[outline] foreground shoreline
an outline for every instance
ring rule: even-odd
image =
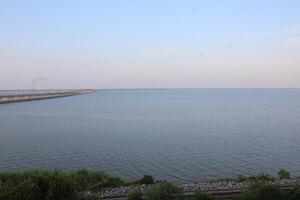
[[[43,199],[48,200],[49,195],[55,197],[54,199],[75,200],[84,200],[107,199],[121,200],[125,199],[136,200],[144,199],[148,200],[150,195],[166,195],[166,193],[172,197],[166,199],[173,199],[173,195],[180,195],[182,199],[194,199],[199,193],[217,198],[225,199],[232,198],[239,196],[251,191],[256,187],[263,191],[267,188],[267,193],[274,193],[274,191],[283,195],[295,192],[300,195],[300,177],[291,177],[288,171],[282,170],[278,171],[278,177],[272,177],[267,174],[260,174],[256,176],[239,176],[235,178],[206,181],[200,181],[192,183],[177,183],[165,181],[155,180],[149,175],[145,175],[141,179],[126,181],[120,177],[113,176],[103,171],[90,171],[82,169],[75,171],[45,170],[35,170],[11,172],[0,172],[0,200],[15,199],[19,199],[17,195],[25,195],[30,196],[29,200],[38,200]],[[138,198],[130,198],[138,191]]]

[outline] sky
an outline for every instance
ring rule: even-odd
[[[300,0],[293,0],[252,0],[246,1],[234,0],[180,0],[62,0],[0,0],[0,90],[11,89],[30,89],[33,81],[35,89],[92,88],[96,89],[127,88],[300,88]]]

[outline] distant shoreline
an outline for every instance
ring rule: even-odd
[[[2,97],[0,93],[0,104],[14,103],[28,101],[40,100],[56,98],[72,96],[84,94],[94,92],[94,90],[90,89],[81,89],[79,90],[72,90],[65,92],[60,92],[46,93],[42,93],[34,94],[36,93],[28,94],[23,94],[17,95],[19,94],[11,95],[4,95]]]
[[[256,87],[169,87],[171,88],[165,87],[152,87],[154,88],[148,87],[150,88],[106,88],[88,89],[83,89],[86,90],[92,90],[96,91],[101,90],[169,90],[188,89],[229,89],[229,90],[234,89],[242,89],[240,90],[247,89],[253,89],[258,90],[263,89],[261,90],[268,89],[294,89],[299,90],[300,88],[300,87],[260,87],[262,88]],[[23,89],[0,89],[0,92],[13,91],[31,91],[33,90]],[[58,90],[56,91],[67,90],[74,90],[72,89],[42,89],[40,90],[35,90],[38,91],[53,91]]]
[[[128,91],[133,90],[133,91],[142,90],[300,90],[300,88],[102,88],[100,89],[95,89],[95,91],[126,91],[124,90]]]

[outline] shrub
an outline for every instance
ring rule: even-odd
[[[234,180],[238,182],[242,182],[246,181],[257,182],[272,181],[274,181],[274,177],[272,177],[268,174],[262,173],[261,174],[249,176],[242,175],[238,175]]]
[[[66,178],[53,176],[54,177],[50,177],[49,185],[49,189],[48,193],[47,200],[74,200],[75,198],[75,194],[76,194],[74,186],[71,181]]]
[[[242,175],[238,175],[236,179],[237,182],[243,182],[248,180],[249,178],[249,177]]]
[[[7,187],[3,187],[0,192],[0,200],[39,200],[43,197],[40,194],[39,188],[37,184],[29,180],[22,183],[21,183],[14,187],[11,186]]]
[[[163,182],[159,184],[154,186],[151,190],[146,193],[145,198],[147,200],[178,200],[183,199],[183,195],[182,188],[179,187],[171,183],[165,182]]]
[[[153,184],[154,182],[154,180],[152,176],[150,175],[144,175],[144,176],[140,181],[141,184]]]
[[[206,193],[203,193],[199,191],[198,191],[196,192],[195,193],[193,199],[194,200],[215,200],[216,198]]]
[[[121,186],[125,184],[125,181],[121,178],[112,176],[108,174],[103,171],[90,171],[82,169],[77,171],[51,171],[35,170],[16,172],[0,172],[0,200],[21,200],[28,199],[33,200],[38,199],[45,200],[56,199],[73,200],[80,192],[85,191],[99,190],[105,187],[110,187]],[[146,181],[150,181],[147,178]]]
[[[289,179],[290,177],[290,173],[289,172],[282,169],[278,172],[278,177],[281,179]]]
[[[9,198],[12,194],[11,188],[3,187],[3,185],[0,189],[0,200],[4,200],[11,199],[13,198]]]
[[[135,189],[134,191],[129,194],[128,199],[129,200],[141,200],[143,195],[142,191],[139,189]]]
[[[40,200],[41,198],[40,190],[38,186],[35,182],[29,181],[25,181],[17,186],[11,196],[14,198],[12,199],[21,200]]]
[[[234,198],[234,200],[256,200],[256,197],[253,192],[249,191],[243,193],[237,197]]]
[[[300,200],[300,189],[295,189],[286,194],[286,200]]]
[[[238,200],[282,200],[284,199],[284,195],[282,193],[277,187],[269,185],[265,185],[267,186],[257,186],[253,189],[240,195],[240,196],[234,199]]]
[[[257,181],[275,181],[273,180],[275,179],[268,174],[262,173],[258,175],[257,175],[256,179],[257,177]]]

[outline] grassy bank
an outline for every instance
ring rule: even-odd
[[[6,200],[10,199],[15,200],[35,200],[48,199],[59,200],[78,199],[79,193],[83,191],[98,191],[106,187],[114,187],[135,184],[153,183],[152,177],[147,175],[140,179],[132,181],[126,181],[120,177],[113,176],[103,171],[90,171],[82,169],[77,171],[48,171],[36,170],[16,172],[0,172],[0,200]]]

